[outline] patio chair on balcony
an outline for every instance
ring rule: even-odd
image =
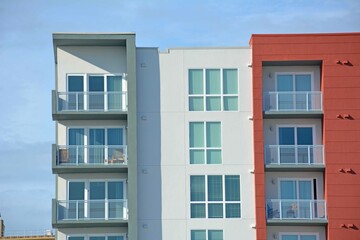
[[[65,164],[69,162],[68,154],[68,150],[66,149],[60,149],[59,152],[59,164],[64,164],[65,162]]]
[[[114,164],[124,164],[125,162],[125,156],[121,150],[115,149],[113,152],[113,153],[110,160],[109,159],[109,163]]]
[[[268,205],[267,206],[267,217],[268,219],[279,218],[280,214],[279,216],[279,212],[278,210],[274,210],[273,208]]]

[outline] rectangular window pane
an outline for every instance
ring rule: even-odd
[[[299,75],[295,75],[295,91],[311,91],[311,75],[309,74],[297,74]]]
[[[297,130],[297,145],[313,145],[313,141],[312,128],[310,127],[298,127]]]
[[[223,240],[223,231],[221,230],[208,230],[208,240]]]
[[[90,182],[90,199],[93,200],[101,200],[105,199],[105,182]]]
[[[221,123],[219,122],[208,122],[206,125],[206,133],[207,137],[206,139],[207,143],[206,146],[209,147],[221,147]]]
[[[190,199],[192,201],[205,201],[205,176],[191,176],[190,179],[190,189],[191,191],[190,196],[191,194]]]
[[[211,150],[207,150],[207,164],[221,164],[222,162],[221,150],[220,149],[218,150],[213,149]]]
[[[210,69],[206,70],[206,94],[221,94],[221,87],[220,74],[220,70],[218,69]]]
[[[241,217],[240,204],[241,203],[226,203],[226,218],[239,218]]]
[[[204,164],[205,162],[204,150],[190,150],[190,164]]]
[[[68,76],[68,91],[71,92],[83,92],[83,81],[84,77],[82,76]]]
[[[292,127],[283,127],[279,128],[279,144],[282,145],[295,145],[295,137],[294,128]]]
[[[91,236],[90,235],[89,240],[105,240],[105,236]]]
[[[90,92],[94,91],[98,91],[103,92],[104,90],[104,76],[89,76],[89,90]]]
[[[280,75],[281,74],[277,75],[277,91],[293,91],[293,75],[286,74],[284,75],[282,74]]]
[[[233,176],[231,175],[227,176],[225,176],[225,200],[228,201],[240,201],[240,177],[236,175]]]
[[[68,240],[84,240],[84,237],[80,236],[70,236],[69,235]]]
[[[204,123],[202,122],[191,122],[189,127],[190,137],[190,147],[204,147]]]
[[[222,201],[223,199],[223,195],[222,197],[223,192],[222,181],[222,176],[208,176],[208,201]]]
[[[221,203],[218,203],[214,204],[208,204],[208,218],[223,218],[223,204]]]
[[[206,97],[206,110],[211,111],[220,111],[221,109],[221,97]]]
[[[123,129],[121,128],[109,128],[107,131],[107,145],[123,145]]]
[[[123,186],[123,182],[108,182],[108,199],[124,199],[123,192],[124,191]]]
[[[69,200],[84,200],[84,195],[85,183],[83,182],[69,182]]]
[[[297,199],[297,194],[296,181],[290,180],[281,180],[280,183],[280,187],[281,199]]]
[[[108,236],[108,240],[124,240],[124,236]]]
[[[107,76],[107,82],[108,102],[108,110],[118,110],[122,109],[122,77],[120,76]]]
[[[237,94],[238,92],[238,88],[237,73],[237,69],[224,69],[223,72],[223,93],[226,94]]]
[[[203,70],[201,69],[191,69],[193,70],[189,70],[189,94],[202,94],[204,93],[203,84]]]
[[[281,240],[298,240],[298,236],[296,235],[281,235]]]
[[[204,218],[206,217],[205,210],[205,205],[204,203],[198,204],[192,203],[191,206],[191,218]]]
[[[224,110],[227,111],[237,111],[238,109],[238,97],[234,97],[233,96],[229,97],[224,97]]]
[[[191,240],[206,240],[206,230],[191,230]]]
[[[316,235],[300,235],[300,240],[316,240]]]
[[[204,110],[204,106],[203,97],[189,97],[189,111],[202,111]]]

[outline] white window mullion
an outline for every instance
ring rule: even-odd
[[[88,218],[90,216],[89,213],[89,206],[88,201],[90,197],[90,185],[89,181],[85,181],[84,184],[85,185],[84,192],[84,218]]]
[[[104,201],[105,207],[105,220],[108,220],[109,216],[109,212],[108,211],[109,207],[108,190],[108,181],[105,181],[105,197]]]
[[[104,99],[104,110],[105,112],[108,111],[108,96],[107,83],[107,79],[108,75],[104,75],[104,94],[103,92],[104,96],[103,95]]]
[[[203,73],[203,100],[204,106],[203,104],[204,110],[205,111],[207,111],[206,104],[207,100],[206,99],[207,94],[206,96],[206,69],[204,69],[206,68],[202,69]]]
[[[222,181],[223,197],[222,201],[223,207],[223,218],[226,218],[226,206],[225,191],[225,175],[222,176]]]
[[[223,83],[223,70],[225,69],[221,68],[219,69],[220,73],[220,105],[221,105],[220,107],[220,111],[224,111],[224,99],[223,101],[224,95],[224,94],[223,90],[224,92],[223,88],[224,90]]]
[[[207,220],[208,216],[208,175],[204,175],[205,177],[205,217]]]
[[[207,122],[204,121],[203,123],[204,129],[204,164],[208,164],[207,161],[207,131],[206,133],[207,129]]]

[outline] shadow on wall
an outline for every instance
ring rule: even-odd
[[[137,48],[137,55],[137,107],[138,115],[137,113],[138,135],[137,139],[138,153],[138,238],[146,240],[162,239],[162,225],[161,223],[162,211],[161,160],[161,152],[160,147],[161,143],[160,114],[160,77],[159,56],[157,48]]]
[[[70,55],[83,60],[85,64],[89,64],[101,69],[106,72],[113,73],[122,73],[127,71],[126,56],[126,47],[120,46],[100,46],[96,47],[92,46],[61,46],[60,49]]]

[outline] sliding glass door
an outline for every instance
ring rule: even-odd
[[[280,190],[281,208],[282,218],[310,218],[310,213],[311,201],[305,201],[308,200],[313,200],[314,197],[313,182],[310,178],[309,180],[280,180]]]
[[[313,163],[313,127],[278,127],[278,134],[279,140],[278,138],[279,145],[280,163],[284,164]]]

